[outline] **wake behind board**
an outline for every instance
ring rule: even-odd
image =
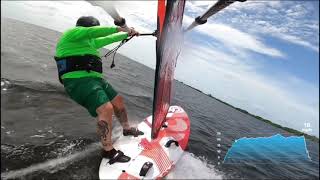
[[[103,158],[100,165],[99,172],[99,179],[153,179],[165,177],[176,164],[182,155],[187,146],[190,132],[190,122],[188,116],[182,108],[178,106],[170,106],[169,110],[167,114],[165,123],[161,128],[156,139],[151,139],[151,127],[152,117],[150,116],[138,125],[139,130],[144,132],[144,135],[136,137],[128,136],[121,136],[114,144],[115,149],[118,149],[122,151],[127,155],[131,157],[131,161],[124,163],[115,163],[111,165],[108,163],[109,159]],[[152,164],[152,165],[149,169],[144,167],[147,163]]]

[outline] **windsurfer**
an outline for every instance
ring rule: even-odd
[[[57,45],[55,58],[58,68],[60,82],[64,85],[65,90],[70,98],[87,109],[91,116],[97,117],[97,131],[100,136],[103,147],[102,156],[106,158],[110,159],[109,163],[120,162],[126,162],[130,161],[130,157],[126,156],[119,150],[115,150],[113,146],[111,137],[112,133],[112,114],[115,114],[123,128],[123,136],[136,136],[144,134],[136,128],[130,126],[128,121],[127,112],[125,107],[123,98],[117,92],[103,77],[102,70],[102,64],[98,50],[107,45],[116,42],[121,41],[129,36],[137,36],[140,34],[132,28],[118,27],[107,27],[101,26],[98,20],[91,16],[83,16],[78,19],[75,27],[64,32]]]

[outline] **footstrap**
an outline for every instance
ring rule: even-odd
[[[118,150],[116,154],[110,159],[108,163],[110,164],[110,165],[115,163],[116,162],[126,162],[130,161],[130,157],[124,155],[124,153],[122,151]]]
[[[123,130],[123,135],[126,136],[132,135],[132,136],[136,137],[140,135],[144,135],[145,134],[141,131],[137,129],[139,128],[135,128],[133,127],[128,130]]]

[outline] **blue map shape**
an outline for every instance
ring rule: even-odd
[[[311,161],[308,151],[306,147],[306,142],[304,136],[295,136],[285,137],[279,134],[277,134],[270,137],[266,137],[248,138],[244,137],[237,140],[228,151],[224,159],[223,163],[244,163],[248,162],[253,163],[277,163],[281,162],[286,163],[300,163],[306,161]]]

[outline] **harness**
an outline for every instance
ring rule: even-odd
[[[89,73],[90,71],[94,71],[100,73],[104,72],[103,71],[101,59],[100,57],[93,55],[85,55],[81,56],[71,56],[59,58],[58,57],[54,57],[55,60],[57,65],[58,71],[58,75],[60,83],[63,84],[61,77],[63,74],[75,71],[85,70]],[[107,59],[107,57],[113,54],[112,61],[110,68],[116,67],[115,66],[115,55],[118,49],[127,42],[133,38],[133,36],[129,37],[129,38],[122,40],[120,44],[103,56]],[[140,36],[150,36],[148,35],[156,36],[157,32],[157,31],[152,32],[154,33],[148,33],[140,34]]]
[[[55,60],[57,65],[58,71],[58,75],[60,83],[64,84],[63,83],[61,79],[61,77],[63,74],[75,71],[85,70],[89,73],[90,71],[94,71],[100,73],[102,73],[102,63],[100,58],[94,55],[84,55],[82,56],[71,56],[59,58],[58,57],[54,57]]]

